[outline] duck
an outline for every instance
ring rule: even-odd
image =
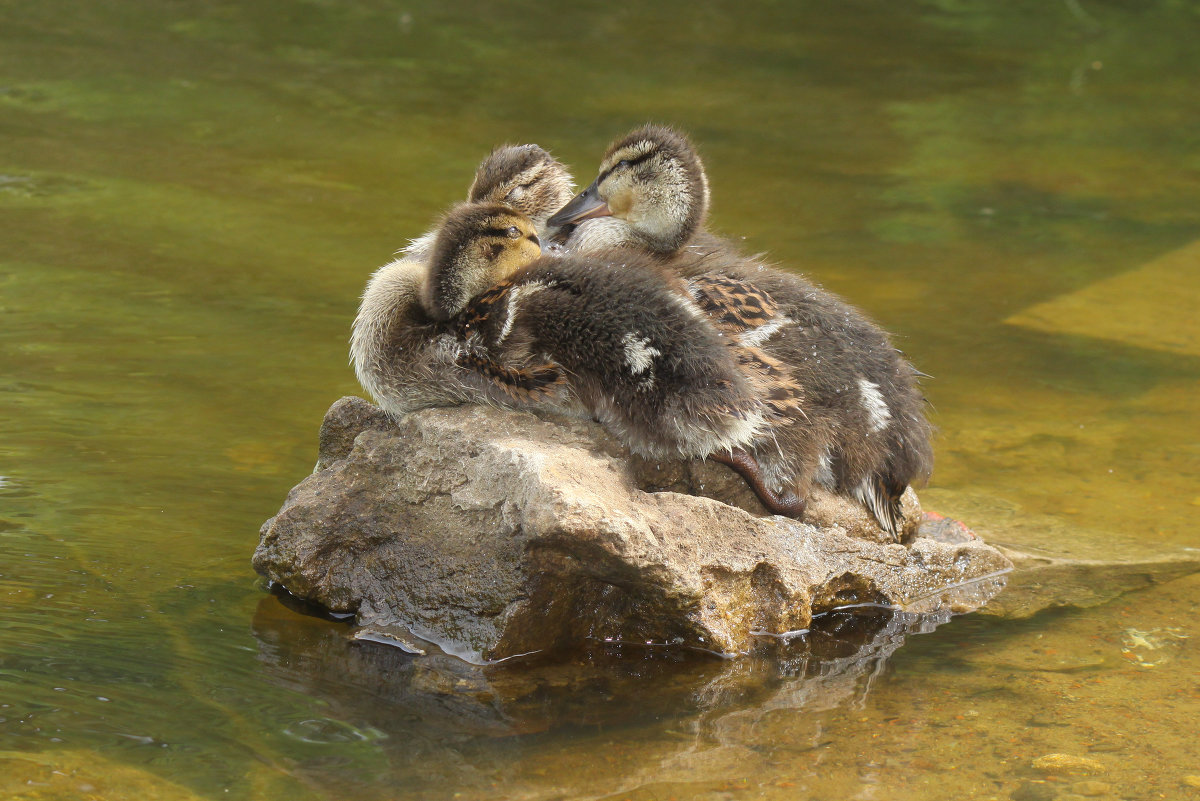
[[[505,145],[497,146],[478,166],[468,190],[466,202],[471,203],[491,202],[504,204],[527,215],[542,234],[546,233],[546,221],[556,211],[564,206],[574,195],[574,180],[568,168],[543,148],[535,144]],[[439,228],[434,227],[401,250],[400,257],[420,261],[427,261]]]
[[[351,329],[350,360],[360,384],[384,411],[396,418],[419,408],[484,400],[478,389],[458,381],[454,360],[458,347],[449,331],[429,314],[422,300],[430,259],[439,228],[435,227],[398,253],[396,258],[379,268],[368,281]],[[568,168],[535,143],[496,147],[478,166],[468,191],[468,202],[503,203],[527,215],[535,227],[544,226],[549,215],[572,197],[575,185]]]
[[[667,260],[682,252],[701,231],[710,200],[709,183],[698,153],[683,135],[666,126],[647,125],[632,132],[609,147],[594,181],[548,219],[552,229],[566,231],[569,237],[561,243],[571,252],[593,253],[617,247],[641,250]],[[701,244],[716,245],[715,238]]]
[[[687,294],[722,333],[770,358],[799,385],[804,408],[787,426],[772,425],[759,440],[744,447],[748,459],[740,471],[775,494],[798,497],[800,508],[814,484],[855,500],[869,511],[882,529],[898,541],[905,525],[900,498],[910,485],[922,485],[933,471],[932,428],[924,414],[925,401],[918,384],[919,373],[892,344],[887,334],[858,309],[802,276],[766,265],[760,258],[743,256],[735,247],[703,229],[711,195],[702,162],[690,139],[668,126],[646,125],[615,141],[606,152],[595,180],[548,220],[548,229],[568,232],[562,245],[568,253],[595,255],[633,250],[659,261],[683,280]]]
[[[656,259],[630,251],[619,253],[619,261],[578,255],[540,256],[536,229],[527,217],[501,204],[462,205],[448,215],[436,239],[422,303],[429,316],[450,326],[459,347],[455,360],[462,385],[476,389],[492,403],[509,408],[538,409],[594,418],[635,453],[649,459],[714,458],[736,468],[750,460],[744,446],[760,439],[768,428],[784,425],[788,409],[779,391],[773,397],[766,386],[772,362],[748,349],[732,346],[681,288],[679,280]],[[769,508],[795,514],[797,498],[754,484],[750,485]]]

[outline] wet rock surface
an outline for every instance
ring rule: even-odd
[[[719,465],[653,464],[630,459],[618,442],[589,422],[470,406],[425,410],[394,421],[360,398],[344,398],[333,405],[322,426],[317,471],[292,490],[279,514],[265,523],[253,563],[258,571],[296,596],[333,611],[353,613],[366,631],[402,640],[407,631],[473,663],[577,644],[586,640],[667,643],[729,654],[746,652],[755,637],[806,629],[814,615],[851,604],[886,604],[921,613],[970,611],[1001,590],[1010,562],[999,552],[951,525],[931,536],[909,529],[905,545],[890,543],[859,508],[830,494],[812,497],[807,522],[751,515],[758,505],[740,479]],[[921,519],[915,497],[909,497],[909,518]],[[721,498],[679,494],[680,488]]]

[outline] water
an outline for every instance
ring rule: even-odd
[[[1185,2],[743,4],[663,2],[646,8],[467,3],[92,3],[7,0],[0,10],[0,475],[0,792],[16,799],[663,798],[1054,798],[1107,784],[1113,798],[1181,798],[1200,767],[1193,729],[1200,707],[1196,579],[1184,579],[1091,608],[1010,621],[980,616],[938,621],[831,620],[812,640],[731,663],[629,649],[584,651],[567,665],[537,664],[482,673],[346,639],[343,625],[299,614],[265,591],[248,566],[259,525],[312,466],[319,418],[336,397],[358,391],[345,359],[348,325],[367,274],[465,192],[474,165],[495,143],[535,141],[554,150],[586,184],[606,143],[646,119],[679,124],[701,144],[714,188],[713,226],[847,296],[884,324],[924,372],[939,432],[937,470],[924,502],[1003,540],[1048,538],[1167,552],[1200,545],[1194,522],[1200,499],[1200,343],[1195,312],[1200,295],[1199,12]],[[1031,761],[1057,751],[1096,760],[1104,774],[1046,774]]]

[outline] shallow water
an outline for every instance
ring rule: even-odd
[[[347,2],[97,3],[9,0],[0,5],[0,437],[0,796],[19,798],[915,798],[1188,797],[1187,776],[1200,776],[1197,579],[1183,579],[1094,607],[1012,621],[977,615],[946,621],[831,619],[807,641],[730,663],[629,649],[585,651],[572,662],[477,672],[346,639],[344,626],[297,613],[266,592],[248,565],[260,525],[313,465],[317,423],[332,400],[358,390],[346,362],[347,327],[366,276],[464,192],[475,163],[497,142],[539,141],[588,180],[607,141],[648,119],[681,125],[702,145],[714,191],[713,226],[845,295],[883,323],[922,370],[939,432],[936,473],[923,501],[997,539],[1033,543],[1041,537],[1164,553],[1199,548],[1200,460],[1200,62],[1200,12],[1183,2],[733,4],[664,2],[639,10],[588,2],[549,12],[537,4]],[[1056,752],[1094,759],[1096,775],[1033,768],[1033,759]]]

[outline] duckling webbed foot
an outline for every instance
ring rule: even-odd
[[[761,469],[754,457],[741,448],[734,448],[729,455],[718,453],[710,454],[708,458],[731,467],[744,479],[770,513],[796,518],[802,518],[807,503],[790,491],[776,493],[766,486],[761,473]]]

